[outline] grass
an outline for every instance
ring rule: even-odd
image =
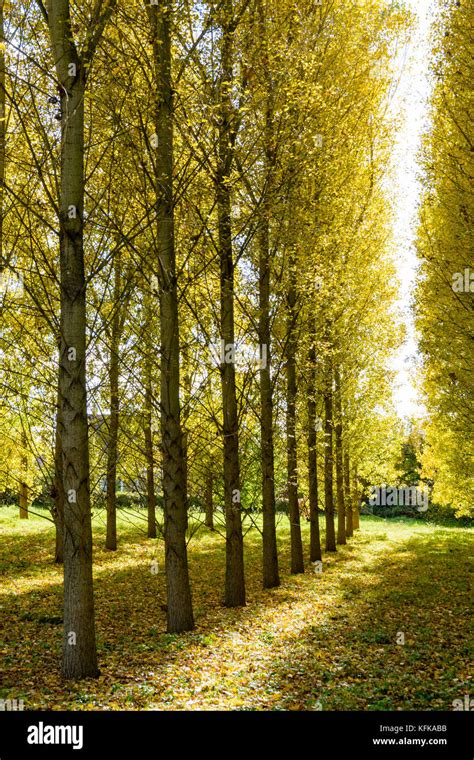
[[[453,700],[468,694],[468,584],[472,529],[435,526],[402,519],[362,518],[360,532],[334,555],[324,555],[323,574],[315,574],[308,562],[305,575],[289,575],[289,524],[284,516],[278,526],[282,581],[280,589],[261,589],[261,537],[256,527],[249,528],[246,538],[247,607],[229,610],[222,605],[225,561],[223,537],[200,527],[188,544],[197,630],[180,636],[166,634],[163,542],[146,539],[143,519],[119,512],[119,551],[105,552],[103,514],[94,516],[94,564],[97,634],[101,674],[99,679],[64,683],[59,672],[62,632],[62,570],[51,562],[54,539],[52,525],[39,517],[20,522],[15,508],[0,508],[0,564],[3,631],[0,646],[2,665],[1,698],[24,699],[25,709],[87,709],[394,710],[450,710]],[[310,534],[306,522],[303,527],[306,551]]]

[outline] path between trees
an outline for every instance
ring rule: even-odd
[[[322,575],[314,574],[310,564],[304,575],[290,577],[286,521],[278,527],[282,550],[282,587],[267,592],[261,589],[260,536],[254,529],[247,537],[248,607],[241,609],[223,608],[224,550],[220,537],[205,531],[190,543],[190,560],[197,629],[181,636],[165,634],[164,583],[161,545],[142,538],[133,527],[115,555],[96,548],[96,607],[101,678],[64,685],[57,670],[61,638],[61,570],[48,563],[52,531],[11,523],[9,539],[1,541],[3,614],[9,619],[1,657],[5,663],[1,697],[24,698],[25,709],[242,709],[341,710],[452,709],[452,702],[468,693],[468,563],[472,548],[472,530],[364,518],[361,532],[335,555],[325,555]]]

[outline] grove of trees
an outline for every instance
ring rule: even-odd
[[[392,402],[390,362],[404,336],[396,310],[397,286],[391,223],[393,211],[387,181],[396,126],[387,105],[396,77],[392,61],[409,34],[410,16],[400,3],[383,0],[211,0],[203,2],[184,0],[0,0],[0,491],[19,500],[20,518],[27,518],[34,499],[45,498],[56,532],[53,559],[64,566],[63,676],[74,679],[97,675],[91,513],[100,514],[106,523],[106,548],[120,552],[119,506],[141,523],[150,540],[165,540],[168,633],[181,633],[195,626],[186,547],[201,523],[221,534],[226,554],[224,601],[229,608],[245,605],[245,532],[256,525],[262,534],[262,584],[269,589],[281,584],[276,525],[282,514],[291,526],[291,573],[298,574],[347,542],[358,527],[363,483],[390,481],[402,436]],[[430,183],[422,211],[419,244],[424,263],[418,301],[422,348],[427,357],[426,390],[434,412],[424,456],[439,480],[440,498],[468,503],[469,454],[455,444],[469,426],[469,325],[473,298],[452,288],[452,273],[468,268],[469,229],[467,191],[472,148],[466,130],[470,60],[464,46],[469,32],[467,4],[449,5],[448,30],[440,42],[440,81],[434,94],[434,130],[426,149],[425,167]],[[302,542],[302,519],[310,520],[310,547]],[[325,545],[321,546],[318,512],[324,511]]]
[[[474,438],[473,431],[474,412],[472,393],[473,362],[472,358],[474,271],[472,264],[473,236],[472,230],[473,202],[472,194],[473,146],[471,129],[472,109],[472,40],[473,20],[467,3],[446,3],[437,21],[433,68],[435,83],[431,106],[433,127],[426,139],[423,152],[423,168],[426,188],[420,215],[418,250],[421,262],[416,305],[421,350],[424,363],[423,382],[429,417],[423,463],[426,471],[435,482],[434,497],[441,505],[455,504],[459,515],[472,515]]]

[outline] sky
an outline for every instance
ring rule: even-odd
[[[425,411],[416,388],[417,363],[419,359],[412,312],[409,307],[409,301],[416,275],[417,261],[414,245],[417,222],[417,207],[420,199],[421,187],[417,176],[419,169],[417,162],[417,154],[421,144],[422,135],[428,124],[428,105],[431,88],[429,73],[430,45],[429,40],[430,27],[436,5],[435,0],[404,0],[406,4],[415,15],[415,25],[409,43],[399,55],[396,64],[400,73],[398,86],[392,100],[391,108],[403,117],[403,123],[399,131],[393,158],[393,168],[395,204],[394,234],[398,272],[401,284],[397,307],[407,329],[407,339],[393,360],[392,368],[396,370],[394,397],[398,414],[403,418],[424,416]]]

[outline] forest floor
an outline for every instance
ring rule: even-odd
[[[101,674],[99,679],[65,684],[59,673],[62,632],[62,569],[52,564],[53,534],[52,525],[39,517],[20,522],[14,508],[0,509],[1,632],[0,637],[0,698],[24,699],[24,709],[293,710],[451,710],[453,700],[468,694],[468,649],[469,563],[473,542],[472,529],[435,526],[408,520],[362,519],[358,534],[335,554],[325,554],[322,574],[315,573],[309,562],[304,575],[289,575],[288,520],[282,517],[278,529],[281,558],[282,587],[271,590],[261,589],[261,536],[255,527],[246,534],[247,607],[228,610],[222,604],[225,560],[223,536],[201,528],[190,540],[189,555],[197,630],[183,635],[166,634],[163,542],[146,539],[143,532],[144,521],[120,512],[118,550],[114,553],[103,550],[104,530],[102,515],[94,517],[96,621]],[[306,549],[310,533],[306,523],[303,527]]]

